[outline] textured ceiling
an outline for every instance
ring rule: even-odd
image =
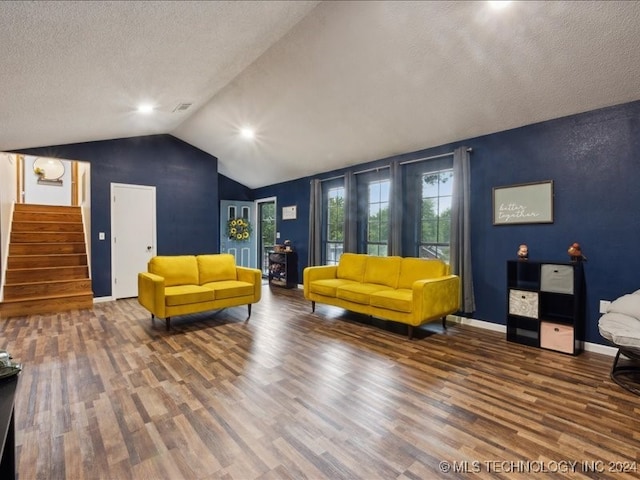
[[[640,99],[640,2],[512,2],[508,8],[494,12],[486,2],[274,2],[4,2],[0,3],[0,151],[159,133],[171,134],[219,158],[219,172],[253,188],[584,111]],[[138,116],[133,109],[142,100],[153,102],[158,110],[151,116]],[[254,126],[258,138],[249,143],[238,135],[242,126]],[[188,111],[173,114],[173,109],[181,102],[194,103]]]

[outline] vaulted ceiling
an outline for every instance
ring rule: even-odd
[[[219,158],[219,172],[253,188],[589,110],[640,99],[640,2],[513,2],[498,11],[487,2],[328,1],[134,2],[15,2],[0,2],[0,151],[163,133],[169,133]],[[140,115],[135,108],[144,101],[156,107],[152,114]],[[245,126],[256,130],[254,140],[243,138],[239,132]],[[192,104],[185,110],[175,110],[181,104]]]

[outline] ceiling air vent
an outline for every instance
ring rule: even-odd
[[[191,107],[192,105],[192,103],[180,103],[174,108],[173,112],[181,112],[185,111]]]

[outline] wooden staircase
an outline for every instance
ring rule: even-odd
[[[87,254],[80,207],[16,204],[13,217],[4,289],[3,301],[0,305],[0,317],[18,316],[93,308],[93,295],[87,260]]]

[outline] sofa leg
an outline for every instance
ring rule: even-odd
[[[312,313],[316,312],[315,311],[315,308],[316,302],[314,301],[311,302],[312,308]]]
[[[443,316],[442,319],[442,323],[443,329],[447,330],[446,320],[446,316]]]
[[[253,304],[248,304],[248,314],[247,321],[248,321],[251,315],[252,305]]]
[[[408,325],[408,340],[412,340],[413,338],[413,327],[412,325]]]
[[[151,315],[152,326],[156,325],[155,324],[155,316],[156,315],[152,314]]]
[[[170,317],[166,317],[165,322],[166,320],[166,330],[169,331],[170,329]]]

